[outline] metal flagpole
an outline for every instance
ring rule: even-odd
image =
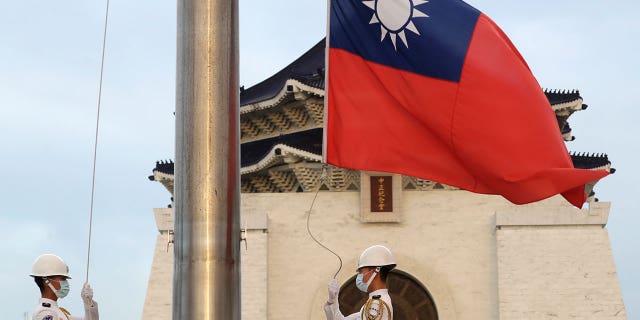
[[[173,320],[240,319],[240,234],[239,211],[239,106],[238,69],[238,0],[178,0],[176,106],[175,218],[175,252],[173,304]]]

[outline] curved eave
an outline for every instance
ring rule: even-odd
[[[573,89],[575,90],[569,90],[551,89],[546,88],[543,91],[549,101],[551,105],[557,104],[574,101],[578,99],[582,99],[579,90]]]
[[[553,90],[545,89],[544,93],[550,104],[553,111],[554,111],[562,136],[565,141],[572,141],[576,139],[572,134],[570,127],[567,120],[574,112],[586,109],[588,107],[583,103],[583,99],[578,90]]]
[[[151,179],[149,180],[160,182],[173,196],[174,192],[174,180],[173,167],[173,163],[171,163],[171,173],[162,172],[157,170],[153,170],[153,176],[149,177]]]
[[[319,88],[323,87],[324,83],[323,75],[324,77],[325,47],[326,42],[323,38],[312,47],[288,65],[277,72],[270,77],[246,89],[241,88],[240,97],[240,105],[243,106],[257,103],[263,101],[271,100],[278,95],[281,88],[286,87],[285,82],[290,79],[295,79],[312,86]]]
[[[164,161],[156,161],[156,165],[154,169],[153,170],[154,174],[157,171],[163,173],[169,174],[173,174],[174,172],[174,162],[171,160],[166,160]]]
[[[562,115],[567,116],[573,113],[574,112],[582,110],[585,108],[582,98],[579,98],[574,100],[566,102],[555,104],[551,104],[552,108],[557,115]]]
[[[606,154],[598,154],[578,153],[574,152],[570,154],[575,168],[597,170],[602,169],[615,171],[615,169],[611,169],[611,163]]]
[[[322,156],[309,152],[291,147],[284,144],[277,144],[267,153],[268,154],[255,164],[243,167],[240,170],[240,174],[243,175],[257,172],[281,163],[293,163],[301,161],[320,162],[322,161]]]
[[[242,115],[257,111],[273,108],[277,106],[291,96],[296,97],[296,94],[305,93],[320,97],[324,97],[324,89],[315,87],[295,79],[288,79],[285,84],[275,96],[269,99],[248,104],[240,107],[240,114]]]

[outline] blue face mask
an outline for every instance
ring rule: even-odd
[[[377,274],[377,272],[374,272],[374,273],[366,283],[363,280],[364,274],[358,273],[356,277],[356,285],[359,290],[366,293],[368,292],[368,288],[371,283]]]
[[[63,280],[58,282],[60,285],[60,289],[56,290],[54,286],[49,282],[48,281],[48,285],[59,299],[61,299],[67,296],[70,290],[70,286],[67,280]]]

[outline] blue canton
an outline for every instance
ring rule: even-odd
[[[363,4],[361,0],[331,0],[330,7],[330,47],[344,50],[360,56],[369,61],[430,77],[457,82],[460,78],[468,47],[480,13],[479,11],[460,0],[432,0],[420,5],[418,9],[428,15],[429,19],[413,19],[412,22],[420,34],[410,32],[406,33],[409,49],[402,44],[398,44],[397,48],[381,41],[381,26],[377,23],[370,23],[372,16],[371,9]]]

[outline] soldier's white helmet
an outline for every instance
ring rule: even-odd
[[[358,269],[365,267],[373,267],[371,266],[380,267],[385,266],[389,268],[389,270],[395,268],[396,264],[395,257],[387,247],[380,245],[374,245],[364,250],[359,259]]]
[[[34,277],[62,276],[69,278],[69,268],[62,258],[56,255],[52,254],[42,254],[33,263],[31,276]]]

